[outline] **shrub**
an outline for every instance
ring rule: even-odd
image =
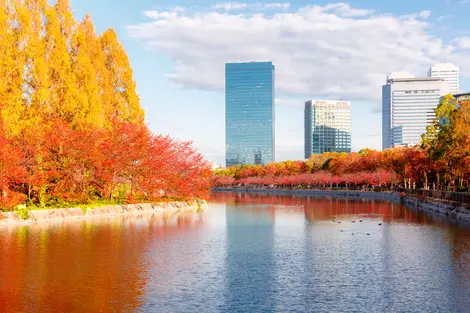
[[[17,206],[17,207],[14,211],[21,217],[25,220],[29,218],[29,211],[26,205],[23,205],[25,204]]]

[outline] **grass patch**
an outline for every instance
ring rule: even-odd
[[[97,200],[91,202],[85,203],[75,202],[71,202],[56,204],[39,205],[30,203],[32,204],[27,205],[27,210],[37,210],[54,209],[77,208],[81,208],[85,213],[87,209],[91,208],[108,206],[109,205],[120,205],[125,203],[125,201],[119,200],[110,201],[106,200]]]

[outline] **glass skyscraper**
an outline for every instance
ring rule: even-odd
[[[226,167],[238,164],[260,164],[264,165],[275,160],[274,129],[275,111],[274,107],[275,91],[275,68],[272,62],[240,62],[226,64],[226,132]]]
[[[312,100],[305,103],[304,120],[305,142],[305,158],[307,159],[313,154],[320,154],[326,152],[351,152],[351,126],[350,101],[318,100]]]

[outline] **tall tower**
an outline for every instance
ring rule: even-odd
[[[427,126],[431,124],[435,117],[435,110],[439,103],[441,97],[449,92],[449,84],[442,78],[435,77],[419,78],[414,78],[410,75],[406,73],[392,73],[387,79],[386,83],[382,88],[382,145],[384,149],[400,146],[415,145],[421,143],[421,135],[425,133]]]
[[[235,63],[227,63],[225,69],[225,80],[226,138],[226,167],[238,164],[266,164],[275,160],[275,110],[274,106],[275,92],[275,68],[272,62],[240,62]]]
[[[305,141],[305,159],[309,158],[311,154],[320,154],[324,152],[351,152],[351,126],[350,101],[312,100],[305,103],[304,119]]]
[[[453,94],[459,94],[459,68],[451,63],[437,63],[430,68],[428,72],[428,77],[438,78],[442,78],[448,83],[449,87],[449,92]]]

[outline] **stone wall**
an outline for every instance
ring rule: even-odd
[[[240,192],[257,193],[281,195],[295,195],[315,197],[329,197],[338,198],[363,199],[389,201],[396,203],[400,203],[408,207],[426,212],[431,212],[452,217],[459,220],[470,221],[470,208],[462,204],[432,199],[421,199],[414,196],[401,194],[394,192],[353,191],[343,190],[313,190],[291,189],[273,189],[251,188],[213,188],[213,191],[220,192]]]
[[[389,201],[400,202],[400,196],[398,193],[390,192],[359,191],[349,190],[322,190],[300,189],[273,189],[251,188],[214,188],[211,190],[218,192],[237,192],[258,193],[280,195],[297,195],[315,197],[322,197],[345,198],[359,199],[380,200],[385,200]]]
[[[401,203],[406,206],[423,211],[434,212],[440,215],[444,215],[452,217],[459,220],[470,221],[470,209],[464,205],[450,202],[431,199],[420,199],[416,197],[410,196],[405,196],[401,198]]]
[[[79,219],[84,219],[126,215],[147,214],[156,215],[162,218],[168,218],[176,214],[183,213],[194,213],[207,207],[207,203],[204,199],[203,201],[175,202],[148,203],[140,204],[118,205],[111,205],[102,207],[90,208],[84,210],[80,208],[53,209],[47,210],[30,210],[28,219],[23,219],[15,212],[0,212],[0,226],[5,225],[24,225],[57,221]]]

